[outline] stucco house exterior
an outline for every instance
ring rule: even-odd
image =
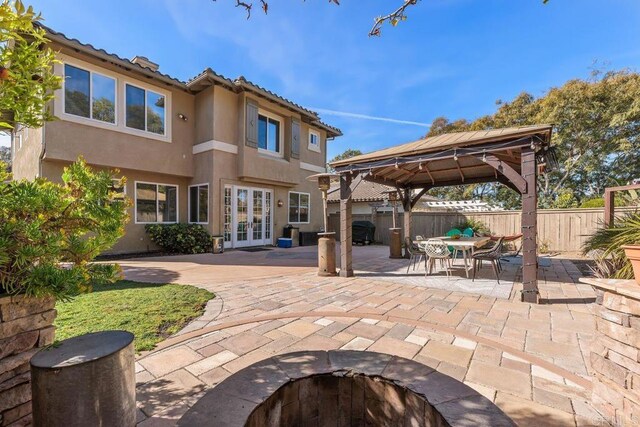
[[[133,202],[126,234],[113,249],[114,253],[138,252],[156,249],[144,230],[147,223],[200,223],[213,235],[223,235],[227,248],[273,244],[286,224],[293,224],[302,231],[318,231],[323,227],[321,197],[315,183],[305,180],[309,175],[325,171],[327,141],[341,135],[341,131],[321,122],[317,114],[241,77],[231,80],[208,68],[186,83],[160,72],[157,65],[141,55],[129,60],[47,29],[52,48],[57,51],[60,63],[55,65],[55,72],[65,78],[52,106],[53,113],[58,119],[38,129],[19,129],[12,138],[13,170],[15,179],[43,177],[60,182],[63,168],[82,155],[94,168],[117,169],[128,179],[124,191]]]

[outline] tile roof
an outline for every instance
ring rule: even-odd
[[[352,202],[379,202],[385,200],[384,192],[395,189],[393,187],[379,184],[364,180],[362,180],[353,191],[352,196]],[[328,190],[327,201],[329,203],[338,203],[340,200],[339,186],[333,186]],[[425,195],[420,200],[426,200],[433,201],[440,200],[434,197]]]
[[[233,80],[215,72],[211,68],[207,68],[197,75],[185,82],[167,74],[144,67],[128,59],[95,47],[91,44],[82,42],[77,39],[69,37],[63,33],[54,30],[40,23],[35,24],[47,31],[47,36],[50,40],[80,51],[108,60],[131,71],[137,72],[175,86],[181,89],[195,93],[200,91],[193,88],[204,80],[209,79],[236,92],[247,90],[293,110],[308,118],[310,123],[326,130],[330,137],[341,136],[342,132],[338,129],[322,122],[317,113],[298,104],[248,80],[243,75]]]

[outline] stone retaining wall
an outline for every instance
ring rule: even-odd
[[[52,324],[56,316],[54,308],[55,302],[54,298],[29,298],[22,296],[9,297],[9,296],[0,297],[0,426],[25,426],[31,424],[31,392],[29,359],[41,348],[53,343],[55,329]]]
[[[603,290],[597,301],[600,305],[596,323],[596,331],[591,354],[591,364],[594,376],[592,399],[594,407],[616,426],[640,426],[640,287],[634,283],[625,283],[622,287],[614,285],[613,281],[603,282],[593,285]]]

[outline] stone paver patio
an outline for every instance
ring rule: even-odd
[[[516,301],[520,284],[515,283],[508,299],[436,288],[394,277],[369,275],[346,279],[317,277],[313,268],[315,248],[291,249],[291,259],[277,251],[254,253],[227,253],[222,256],[207,255],[122,262],[126,275],[131,279],[195,284],[215,292],[217,297],[208,304],[205,314],[175,336],[165,341],[153,352],[141,355],[136,362],[140,426],[173,425],[205,392],[231,374],[257,361],[279,354],[302,350],[356,349],[388,353],[421,362],[464,382],[493,401],[520,425],[608,425],[590,406],[589,344],[594,328],[595,293],[590,286],[576,283],[582,273],[569,261],[552,259],[549,266],[540,269],[540,293],[552,304],[532,305]],[[354,249],[354,268],[360,272],[373,270],[372,266],[384,263],[380,246]],[[278,266],[250,265],[253,257],[264,262],[274,261]],[[230,268],[238,259],[242,259],[242,268]],[[401,265],[406,269],[406,261],[396,261]]]

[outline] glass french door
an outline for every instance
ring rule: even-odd
[[[257,246],[271,244],[272,240],[272,191],[258,188],[242,187],[237,186],[233,188],[233,238],[233,247]]]

